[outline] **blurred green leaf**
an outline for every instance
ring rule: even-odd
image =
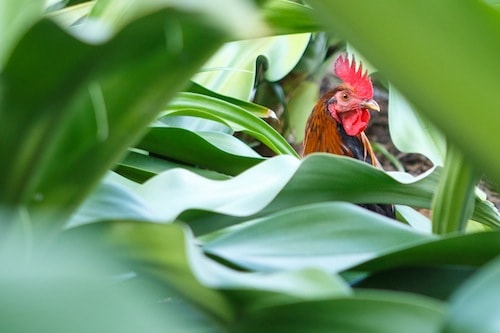
[[[93,7],[96,1],[89,1],[83,3],[63,8],[59,10],[49,13],[48,16],[50,18],[62,25],[69,27],[72,25],[76,24],[83,19],[89,14]]]
[[[497,258],[487,265],[480,271],[478,272],[457,291],[453,296],[450,302],[450,310],[443,332],[450,333],[466,333],[477,332],[492,333],[500,331],[500,324],[497,310],[499,306],[500,294],[500,290],[498,283],[500,276],[500,260]]]
[[[180,225],[166,225],[150,223],[126,222],[118,222],[114,223],[106,223],[94,226],[106,233],[106,245],[110,244],[112,252],[126,262],[131,262],[140,275],[142,273],[167,283],[189,300],[209,313],[225,320],[229,320],[233,315],[233,311],[225,299],[221,294],[202,285],[194,273],[195,267],[191,267],[189,260],[192,243],[188,243],[189,239],[186,235],[188,231]]]
[[[136,194],[127,187],[115,181],[115,177],[108,177],[94,190],[92,194],[79,208],[66,225],[66,227],[72,227],[87,223],[103,220],[118,220],[120,219],[133,220],[156,221],[160,219],[152,212],[148,208],[147,204]]]
[[[500,102],[493,97],[497,95],[500,67],[495,65],[498,59],[498,39],[500,35],[500,13],[479,0],[458,2],[451,0],[428,3],[383,1],[333,2],[314,0],[309,2],[326,27],[342,35],[373,63],[390,82],[420,111],[438,126],[457,148],[463,150],[472,162],[493,175],[500,175],[500,155],[493,153],[497,148],[497,134],[500,128],[500,119],[497,113],[500,108]],[[384,19],[384,24],[373,24],[373,18]]]
[[[0,168],[3,177],[0,198],[4,204],[14,206],[30,202],[35,220],[46,220],[55,228],[80,202],[106,171],[141,134],[160,109],[187,81],[189,77],[224,39],[224,34],[215,29],[200,17],[166,8],[131,23],[115,36],[101,44],[91,45],[72,36],[49,20],[42,20],[31,28],[16,47],[0,76],[2,121],[0,125],[1,141],[0,157],[5,161]],[[175,32],[165,29],[165,22],[175,20],[183,30],[186,39],[181,49],[165,49],[165,37]],[[67,61],[52,61],[59,58],[61,50],[65,51]],[[204,46],[201,52],[198,36],[204,35]],[[189,63],[179,66],[178,60],[190,58]],[[47,63],[51,63],[51,76],[46,75]],[[45,77],[45,80],[27,80],[26,77]],[[37,57],[33,58],[33,49],[37,49]],[[106,30],[97,30],[97,36]],[[30,133],[24,137],[18,133]],[[91,32],[81,27],[82,31]]]
[[[75,242],[38,249],[23,258],[23,248],[15,247],[6,248],[4,242],[0,254],[0,264],[2,268],[0,275],[0,290],[3,300],[0,305],[0,331],[14,333],[37,332],[47,333],[56,332],[81,333],[86,332],[164,332],[166,326],[175,331],[195,330],[202,332],[214,332],[208,323],[195,320],[197,312],[190,308],[183,299],[177,296],[168,302],[163,301],[168,295],[172,295],[167,286],[160,287],[149,282],[132,280],[116,276],[126,269],[110,257],[108,253],[99,253],[97,249],[88,246],[87,239],[73,238]],[[82,243],[87,245],[79,247]]]
[[[287,105],[288,117],[290,132],[294,137],[296,143],[303,142],[306,123],[309,116],[316,102],[319,98],[319,87],[316,83],[308,81],[303,81],[293,93]]]
[[[440,131],[431,123],[426,119],[417,114],[414,109],[398,91],[391,85],[389,89],[389,127],[392,141],[399,150],[408,153],[421,153],[432,161],[434,165],[443,166],[446,154],[446,140]]]
[[[267,34],[268,29],[256,8],[251,1],[243,1],[239,0],[230,2],[223,0],[213,0],[209,2],[194,0],[144,0],[140,1],[130,0],[98,0],[92,11],[91,17],[96,17],[102,20],[115,29],[119,29],[131,21],[155,11],[168,7],[184,12],[189,12],[192,14],[201,16],[219,31],[225,31],[234,38],[243,39],[260,37]],[[184,37],[181,29],[180,22],[173,19],[166,24],[166,29],[177,29],[177,39],[173,39],[168,42],[170,47],[182,46]],[[204,48],[200,44],[200,49]]]
[[[256,72],[256,61],[259,56],[265,57],[266,67],[265,78],[270,81],[276,81],[282,78],[291,71],[298,62],[307,46],[310,36],[309,32],[303,34],[276,36],[231,42],[224,45],[203,67],[201,71],[194,77],[194,81],[201,85],[218,93],[243,100],[249,100],[255,80]]]
[[[445,265],[415,266],[403,266],[376,272],[361,280],[354,281],[353,287],[357,289],[380,289],[407,292],[432,297],[445,301],[478,269],[474,267],[462,265]]]
[[[500,232],[482,232],[457,236],[451,236],[410,247],[380,256],[356,267],[352,270],[361,271],[378,271],[398,267],[405,267],[419,265],[467,265],[479,267],[497,256],[500,251]]]
[[[436,333],[440,332],[446,308],[444,304],[431,299],[409,294],[405,294],[390,292],[360,292],[351,297],[298,302],[276,306],[265,307],[249,313],[240,320],[237,328],[237,332],[256,332],[260,331],[277,332],[316,332],[360,332],[391,333],[410,332],[419,333],[423,332]]]
[[[405,222],[412,226],[412,228],[419,232],[428,233],[432,233],[432,224],[430,220],[425,216],[418,212],[414,209],[408,206],[396,205],[396,211],[400,219]]]
[[[344,203],[323,203],[293,208],[252,221],[248,221],[231,232],[224,233],[204,245],[204,250],[208,253],[222,258],[240,267],[260,271],[288,270],[309,267],[315,267],[332,272],[338,272],[391,250],[430,239],[429,236],[417,233],[402,224],[356,206]]]
[[[19,39],[29,28],[36,20],[42,16],[44,4],[44,0],[4,0],[0,2],[0,31],[2,31],[2,37],[0,40],[0,69],[2,69],[5,65],[6,60],[11,53]]]
[[[287,0],[269,0],[264,3],[261,9],[261,11],[265,21],[270,25],[275,35],[298,33],[321,31],[323,29],[314,18],[311,8],[299,3]]]
[[[71,242],[75,236],[85,235],[92,238],[95,247],[119,259],[140,278],[152,279],[164,283],[169,288],[165,297],[183,297],[192,303],[193,311],[202,311],[197,315],[209,322],[216,316],[222,324],[231,320],[234,314],[233,308],[229,304],[229,298],[236,299],[247,297],[248,306],[266,305],[300,300],[349,295],[351,289],[339,278],[318,270],[308,269],[270,274],[240,272],[229,269],[211,260],[203,255],[187,229],[182,224],[157,224],[140,222],[111,221],[96,223],[71,229],[64,235],[66,242]]]

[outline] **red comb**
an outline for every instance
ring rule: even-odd
[[[355,91],[359,98],[366,99],[371,99],[373,96],[373,88],[371,80],[368,76],[367,70],[363,73],[362,63],[360,63],[359,67],[356,71],[356,63],[355,58],[353,53],[352,57],[352,61],[350,63],[347,53],[344,53],[339,56],[336,61],[334,67],[335,74],[346,83],[350,85]]]

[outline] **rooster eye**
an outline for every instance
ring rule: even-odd
[[[343,93],[342,95],[342,99],[346,101],[349,99],[349,95],[347,93]]]

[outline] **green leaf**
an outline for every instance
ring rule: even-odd
[[[392,250],[430,239],[429,236],[417,233],[402,224],[356,206],[344,203],[323,203],[293,208],[246,223],[215,238],[204,245],[204,250],[211,255],[215,255],[240,267],[260,271],[288,270],[309,267],[315,267],[332,272],[338,272]]]
[[[229,135],[220,133],[201,132],[195,133],[181,128],[153,127],[146,135],[136,147],[164,157],[170,159],[176,160],[186,164],[220,172],[230,175],[235,175],[240,173],[264,160],[247,146],[237,139]]]
[[[159,224],[128,221],[109,221],[73,228],[63,234],[64,242],[72,242],[74,238],[83,235],[91,239],[94,247],[100,251],[118,259],[141,279],[151,279],[162,282],[171,294],[190,301],[194,311],[203,312],[198,315],[209,321],[215,316],[221,323],[226,323],[233,318],[236,309],[230,305],[227,298],[240,299],[247,296],[245,307],[267,304],[280,304],[284,302],[327,297],[344,296],[350,294],[350,288],[339,278],[318,270],[311,269],[270,274],[240,272],[229,269],[205,257],[195,243],[187,228],[180,224]]]
[[[432,233],[432,224],[430,220],[425,216],[421,214],[414,209],[408,206],[396,205],[396,210],[399,218],[410,225],[417,231],[425,233]]]
[[[270,109],[264,106],[228,96],[223,95],[219,94],[200,85],[192,81],[190,86],[185,90],[188,92],[210,96],[230,103],[240,107],[244,109],[258,117],[263,118],[277,118],[275,113]]]
[[[289,126],[291,134],[293,134],[296,142],[302,142],[304,138],[305,128],[307,120],[316,102],[319,98],[319,87],[316,83],[308,81],[303,81],[296,89],[290,99],[287,106]]]
[[[119,174],[135,182],[142,183],[154,176],[162,172],[176,168],[181,168],[185,169],[209,179],[216,179],[221,180],[230,178],[230,176],[212,171],[188,166],[187,165],[169,161],[151,156],[141,153],[130,151],[127,155],[115,168],[115,171]]]
[[[228,125],[236,131],[242,131],[254,137],[265,144],[275,152],[281,154],[289,154],[298,157],[296,152],[280,134],[269,125],[261,119],[237,105],[209,96],[184,92],[178,95],[167,107],[161,115],[183,115],[196,116],[216,120]]]
[[[55,228],[73,210],[113,163],[117,162],[128,146],[138,138],[163,105],[186,83],[189,77],[222,41],[224,35],[198,16],[169,9],[164,9],[132,22],[110,39],[96,45],[89,44],[72,36],[49,20],[42,20],[31,28],[16,47],[0,76],[2,121],[0,125],[1,140],[0,157],[5,161],[0,168],[3,179],[0,199],[4,205],[14,206],[29,202],[35,211],[33,218],[44,220]],[[165,49],[165,37],[176,33],[165,28],[165,22],[175,20],[184,31],[185,41],[181,49]],[[96,29],[94,35],[82,25],[79,31],[87,33],[86,38],[102,37],[106,30]],[[52,61],[59,57],[61,50],[65,50],[68,61]],[[198,37],[209,32],[201,49]],[[179,67],[178,59],[189,59],[190,61]],[[26,77],[45,77],[45,80],[26,80]],[[46,75],[47,65],[51,63],[51,76]],[[36,48],[37,58],[32,57]]]
[[[108,179],[105,179],[79,208],[66,225],[67,229],[68,228],[100,220],[120,220],[118,219],[133,220],[156,221],[160,219],[154,213],[149,210],[147,205],[141,198],[128,188],[114,180],[115,178],[108,177]]]
[[[89,14],[95,3],[94,1],[89,1],[84,3],[83,3],[64,8],[50,13],[48,17],[54,20],[60,24],[69,27],[76,24],[86,17]]]
[[[224,181],[208,179],[183,169],[173,169],[153,177],[141,185],[135,185],[131,187],[122,195],[114,194],[113,198],[107,198],[105,188],[91,195],[72,219],[77,219],[86,223],[110,218],[133,219],[135,210],[126,207],[139,201],[143,204],[139,209],[144,211],[142,219],[158,222],[173,221],[184,211],[190,209],[202,209],[229,215],[248,216],[265,207],[275,196],[277,191],[285,185],[295,171],[299,160],[283,154],[280,158],[274,158],[261,163],[233,178]],[[117,203],[116,209],[112,207],[110,211],[122,212],[120,215],[108,215],[107,211],[95,207],[112,203]],[[117,178],[113,179],[107,178],[112,183],[117,183]],[[130,198],[139,198],[129,202]],[[123,186],[119,186],[121,190],[125,190]],[[254,181],[258,178],[259,182]]]
[[[467,225],[467,221],[471,218],[474,205],[475,193],[474,189],[479,180],[480,176],[471,163],[462,153],[453,146],[449,146],[447,151],[444,170],[435,195],[433,201],[433,232],[440,234],[459,232],[464,232]]]
[[[300,3],[287,0],[271,0],[265,2],[261,9],[261,11],[265,21],[270,25],[275,35],[321,31],[322,28],[314,18],[311,8]]]
[[[194,81],[201,85],[218,93],[243,100],[249,100],[254,84],[256,73],[256,62],[258,57],[263,56],[268,64],[265,76],[269,81],[276,81],[281,79],[292,70],[299,61],[305,50],[310,38],[310,33],[301,34],[267,37],[255,39],[231,42],[224,45],[203,67],[200,73],[194,77]]]
[[[363,279],[354,281],[353,287],[357,289],[380,289],[407,292],[431,297],[446,301],[477,269],[473,267],[461,265],[448,265],[445,264],[437,266],[433,265],[429,266],[418,266],[399,267],[376,272]]]
[[[161,224],[119,220],[90,224],[65,231],[63,238],[65,242],[71,242],[74,237],[86,236],[96,248],[122,263],[128,270],[136,273],[139,278],[152,279],[152,281],[160,281],[162,285],[168,287],[172,295],[164,295],[168,297],[179,296],[189,301],[198,311],[202,311],[205,317],[226,321],[232,318],[234,312],[222,294],[203,285],[199,280],[194,271],[195,267],[191,267],[191,260],[196,261],[195,247],[186,228],[179,224]],[[198,268],[201,269],[202,259],[197,260]]]
[[[398,333],[402,332],[417,333],[425,332],[439,333],[445,313],[445,307],[442,303],[426,298],[414,295],[389,292],[362,292],[350,297],[298,302],[276,306],[263,307],[244,316],[239,322],[237,328],[238,332],[257,332],[261,331],[276,332],[320,332],[362,332],[385,333]]]
[[[429,3],[415,2],[371,1],[341,2],[314,0],[310,2],[319,18],[330,30],[342,35],[375,65],[381,72],[415,107],[436,124],[456,147],[463,151],[474,164],[496,176],[500,176],[500,156],[491,152],[496,151],[500,124],[498,114],[500,102],[496,97],[500,67],[495,65],[498,61],[498,39],[500,35],[500,12],[480,1],[465,1],[458,3],[452,0],[440,1]],[[384,24],[373,24],[374,19],[384,19]]]
[[[14,48],[18,40],[34,22],[42,16],[44,4],[43,0],[4,0],[0,2],[0,31],[2,31],[2,37],[0,41],[0,68],[4,68],[6,60]]]
[[[217,30],[226,31],[231,34],[232,38],[241,39],[255,38],[267,34],[268,30],[261,18],[257,9],[251,2],[238,0],[228,3],[224,0],[213,0],[208,2],[193,0],[170,0],[166,1],[150,0],[134,1],[136,0],[122,0],[118,1],[110,0],[98,0],[92,11],[91,17],[97,17],[105,22],[115,29],[119,29],[137,18],[166,7],[175,8],[180,11],[187,12],[196,13],[210,22],[212,27],[217,27]],[[178,24],[178,21],[172,20],[167,23],[167,29],[177,29],[179,39],[174,39],[170,45],[182,46],[182,30]],[[199,49],[203,49],[202,44]]]
[[[66,332],[70,333],[99,332],[164,332],[166,327],[174,331],[194,330],[198,332],[217,332],[216,324],[203,316],[166,285],[160,287],[148,281],[134,279],[121,275],[127,268],[111,258],[109,254],[88,246],[90,239],[75,237],[72,242],[57,244],[39,249],[26,256],[23,248],[18,245],[8,248],[2,243],[0,262],[2,269],[0,281],[0,290],[3,301],[0,305],[0,331],[18,333],[29,332]]]
[[[395,173],[388,174],[381,170],[372,167],[362,162],[348,157],[329,154],[318,153],[309,156],[304,159],[299,169],[292,179],[266,210],[271,211],[277,211],[287,207],[291,207],[310,203],[336,200],[357,203],[390,203],[405,204],[420,207],[428,207],[438,179],[438,168],[431,173],[420,177],[413,177],[409,174]],[[400,177],[400,182],[395,178]]]
[[[459,333],[478,332],[491,333],[500,331],[500,324],[497,310],[499,306],[500,292],[498,285],[498,281],[500,278],[500,260],[497,258],[480,270],[455,293],[450,301],[450,310],[443,332],[450,333]]]
[[[281,183],[267,184],[266,191],[273,191],[275,196],[273,200],[265,205],[264,209],[247,210],[255,217],[260,217],[286,209],[308,204],[335,201],[345,201],[355,203],[381,203],[409,205],[424,208],[430,208],[433,195],[437,187],[439,176],[439,169],[417,178],[405,173],[391,173],[392,177],[381,170],[372,167],[365,163],[346,157],[327,154],[313,154],[304,159],[299,165],[287,165],[288,168],[294,168],[294,175],[285,185]],[[191,226],[196,234],[204,234],[242,221],[233,217],[198,211],[187,211],[179,217]],[[500,220],[498,214],[491,205],[483,201],[477,200],[473,219],[495,226],[500,226]],[[259,164],[265,175],[278,174],[282,172],[275,169],[268,160]]]
[[[500,251],[500,232],[482,232],[457,236],[451,236],[410,247],[380,256],[371,260],[352,269],[358,271],[377,271],[397,267],[405,267],[419,265],[461,265],[480,266],[497,256]]]
[[[422,154],[431,160],[434,165],[443,166],[446,154],[446,141],[442,134],[434,125],[414,111],[414,109],[398,91],[391,85],[389,89],[389,128],[392,140],[397,148],[401,151],[408,153],[418,153]]]
[[[204,234],[257,217],[263,217],[283,210],[308,204],[335,201],[349,201],[357,203],[386,202],[418,203],[424,206],[430,205],[433,193],[437,185],[437,172],[420,179],[411,177],[405,183],[399,182],[383,172],[364,163],[348,158],[322,154],[310,156],[302,162],[288,155],[281,155],[262,162],[235,177],[225,181],[207,179],[186,170],[176,169],[170,170],[151,178],[144,184],[133,189],[135,195],[139,196],[152,214],[158,217],[158,221],[171,221],[177,218],[189,223],[196,235]],[[495,217],[492,207],[478,201],[476,207],[480,213],[478,219]],[[127,210],[123,210],[125,219]]]

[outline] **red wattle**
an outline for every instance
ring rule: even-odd
[[[370,118],[370,112],[366,109],[356,109],[348,112],[344,112],[340,114],[341,122],[343,126],[346,133],[351,136],[355,136],[358,135],[365,130],[368,125]]]

